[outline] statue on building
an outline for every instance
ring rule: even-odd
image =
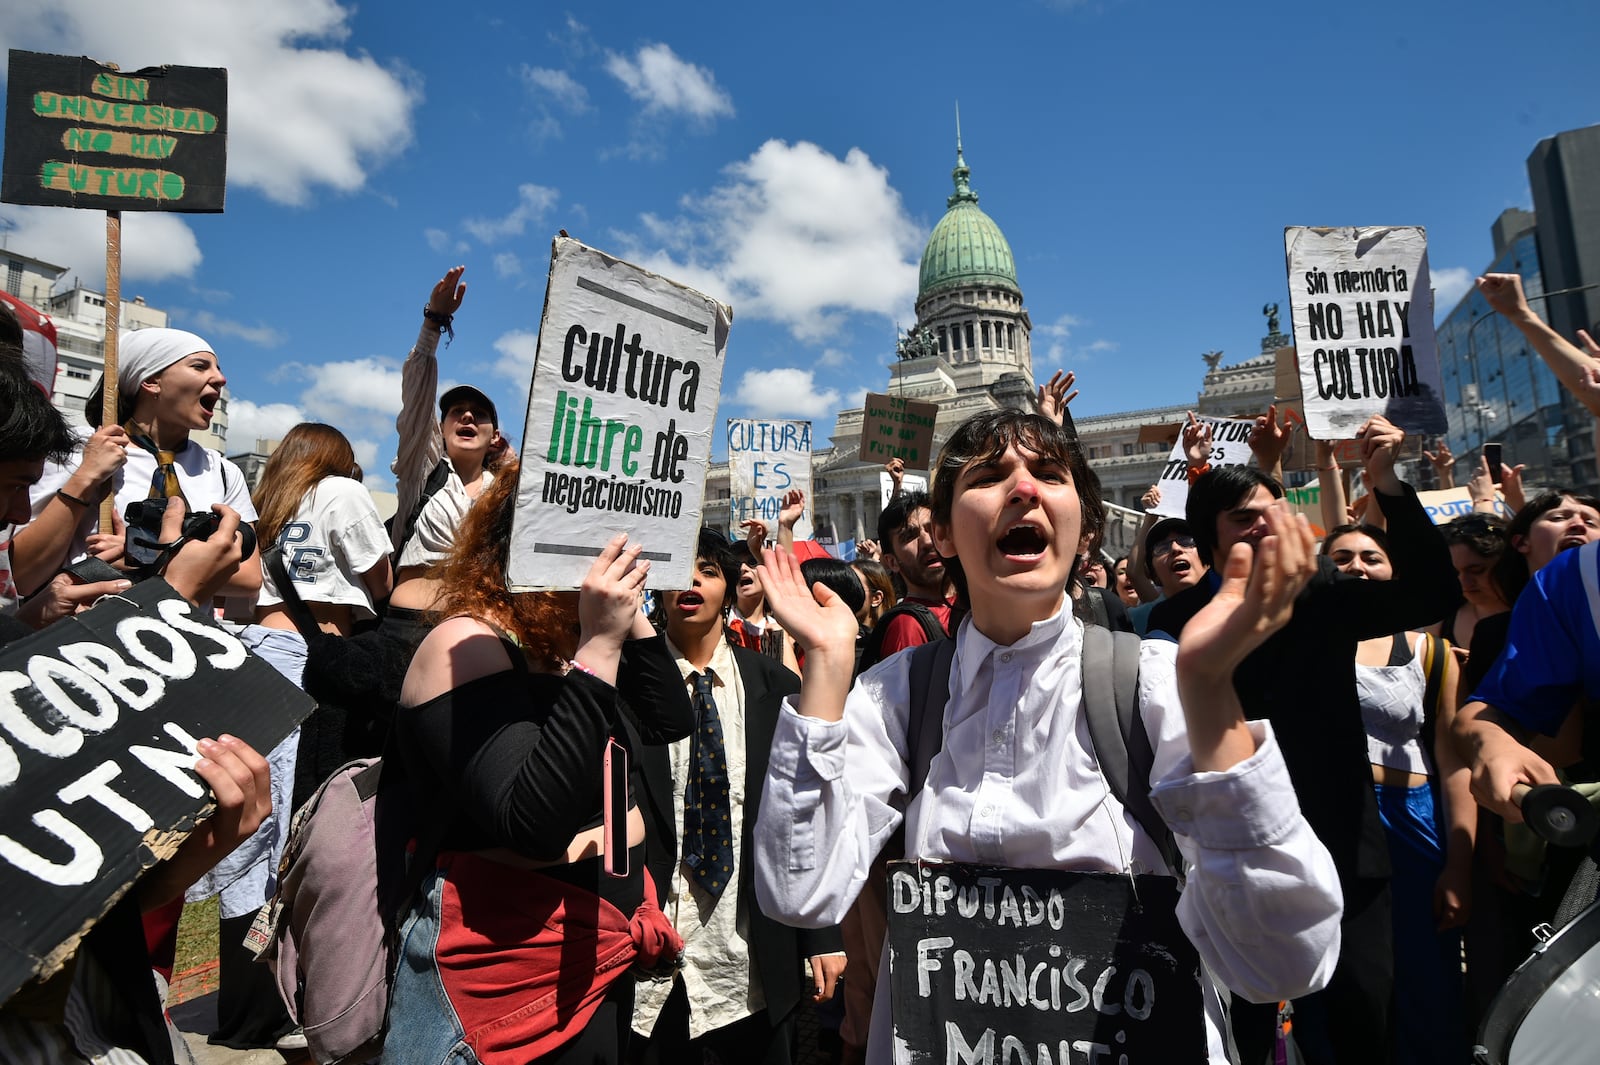
[[[932,330],[926,326],[920,326],[907,331],[897,340],[896,349],[897,356],[902,362],[937,354],[938,350],[937,339]]]
[[[1220,350],[1214,350],[1202,354],[1202,358],[1206,365],[1209,372],[1213,372],[1218,368],[1224,353]]]
[[[1262,312],[1268,321],[1268,334],[1275,336],[1280,334],[1280,323],[1279,306],[1276,302],[1264,305]]]

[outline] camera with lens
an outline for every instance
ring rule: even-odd
[[[188,513],[184,518],[178,538],[170,543],[164,543],[161,539],[164,516],[171,499],[158,497],[130,502],[125,511],[125,561],[138,569],[138,580],[154,575],[169,554],[189,540],[207,540],[220,527],[221,515],[209,509]],[[242,558],[248,558],[255,550],[255,534],[248,524],[241,523],[238,531],[242,540]]]

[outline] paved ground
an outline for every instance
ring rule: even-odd
[[[171,1008],[170,1013],[175,1024],[183,1034],[199,1065],[309,1065],[310,1057],[302,1052],[292,1057],[270,1050],[237,1051],[208,1044],[206,1038],[216,1027],[216,1006],[214,993],[196,998]]]

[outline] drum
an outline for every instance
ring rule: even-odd
[[[1539,946],[1513,973],[1491,1004],[1482,1023],[1474,1056],[1479,1065],[1563,1065],[1596,1060],[1600,1028],[1600,903],[1593,904]]]

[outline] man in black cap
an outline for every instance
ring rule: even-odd
[[[485,393],[469,384],[452,387],[439,400],[439,420],[433,419],[430,398],[437,390],[438,368],[436,353],[441,332],[452,334],[453,317],[463,301],[466,285],[459,283],[465,267],[452,267],[434,287],[424,308],[421,332],[403,367],[402,409],[396,421],[400,447],[392,469],[397,479],[397,512],[391,532],[398,574],[397,586],[444,557],[460,519],[493,476],[489,466],[504,448],[495,406]],[[426,524],[434,530],[427,543],[419,542],[425,507],[429,508]]]
[[[1128,616],[1138,634],[1145,635],[1151,613],[1157,605],[1199,582],[1209,568],[1200,555],[1186,519],[1170,517],[1157,521],[1147,532],[1144,539],[1142,565],[1148,577],[1160,591],[1160,598],[1129,609]]]

